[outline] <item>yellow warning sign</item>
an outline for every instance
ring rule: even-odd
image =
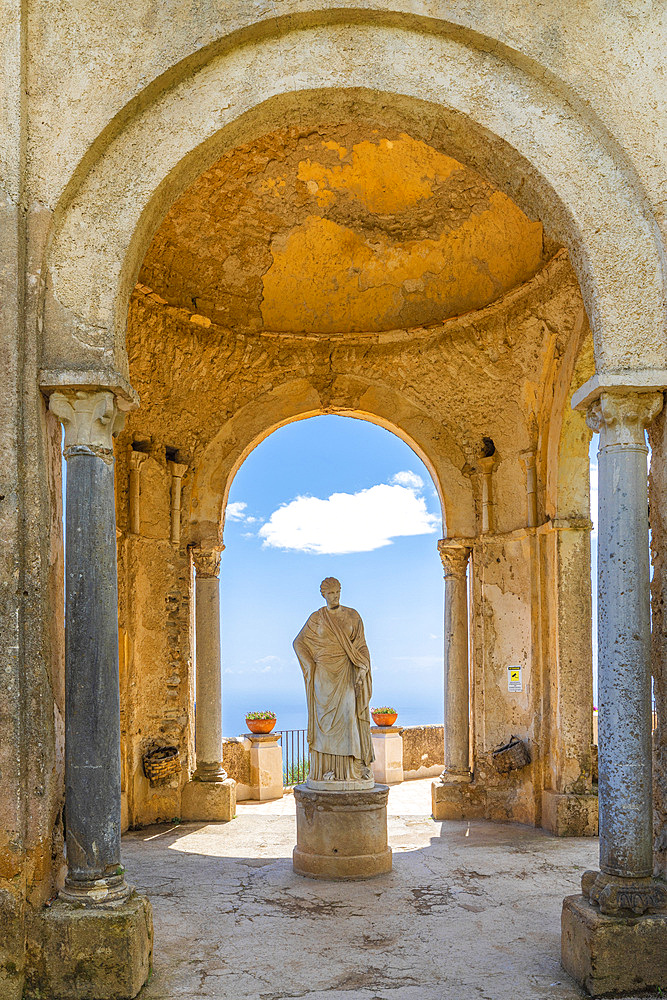
[[[522,692],[522,670],[521,666],[508,666],[508,692]]]

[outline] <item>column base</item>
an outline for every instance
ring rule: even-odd
[[[196,768],[193,776],[193,780],[204,782],[217,782],[224,781],[228,777],[227,773],[220,762],[197,762]]]
[[[549,789],[542,792],[542,827],[556,836],[563,837],[593,837],[598,836],[598,796],[594,794],[581,794],[559,793]]]
[[[458,781],[451,780],[453,776],[448,775],[443,782],[442,776],[432,783],[432,815],[435,821],[450,820],[457,820],[480,819],[486,818],[487,804],[485,790],[474,785],[464,776]]]
[[[312,789],[302,784],[294,787],[297,827],[297,844],[293,853],[293,868],[296,873],[312,878],[327,879],[365,879],[392,871],[392,852],[387,843],[387,812],[388,786],[379,784],[367,791],[323,791]]]
[[[47,997],[51,1000],[133,1000],[149,977],[152,967],[153,929],[151,904],[146,898],[133,892],[129,898],[115,907],[96,908],[76,906],[59,899],[39,914],[37,929],[40,942],[37,955],[27,977],[26,997]]]
[[[583,896],[570,896],[564,899],[561,924],[561,959],[563,967],[591,996],[634,995],[643,991],[664,988],[667,983],[667,913],[642,915],[635,917],[613,917],[602,914],[598,908]]]
[[[182,790],[181,801],[181,819],[185,821],[214,822],[224,822],[231,821],[236,816],[236,782],[232,779],[228,778],[219,782],[192,780],[186,783]]]

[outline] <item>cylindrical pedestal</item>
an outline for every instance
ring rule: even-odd
[[[387,785],[376,784],[373,789],[362,791],[330,792],[311,789],[302,784],[294,788],[297,824],[297,844],[293,853],[293,867],[295,872],[308,877],[326,879],[363,879],[390,872],[392,865],[392,853],[387,842],[387,802],[389,789]]]

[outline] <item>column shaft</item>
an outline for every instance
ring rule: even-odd
[[[629,878],[646,878],[652,874],[652,804],[649,557],[646,449],[644,428],[660,409],[661,397],[658,393],[618,393],[603,393],[588,419],[593,427],[600,430],[599,465],[598,628],[600,861],[602,873]]]
[[[203,781],[220,781],[228,777],[222,766],[222,700],[220,634],[219,571],[220,551],[206,552],[195,550],[194,557],[196,571],[195,598],[196,652],[196,709],[195,726],[196,758],[197,764],[194,778]]]
[[[66,697],[65,738],[67,875],[62,897],[96,906],[124,898],[128,893],[120,861],[120,701],[119,690],[116,540],[112,435],[118,417],[112,392],[79,392],[69,397],[55,392],[49,405],[66,427],[65,452],[67,463],[66,519]]]
[[[448,544],[445,539],[438,545],[445,573],[445,641],[444,664],[444,697],[445,769],[442,776],[444,780],[469,780],[471,775],[469,748],[469,676],[468,653],[468,608],[466,571],[470,548],[466,546]]]

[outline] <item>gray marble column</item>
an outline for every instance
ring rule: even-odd
[[[667,902],[666,890],[653,880],[652,831],[651,714],[649,566],[646,428],[663,405],[661,392],[604,391],[588,412],[588,424],[599,433],[598,647],[600,872],[587,872],[582,881],[583,892],[607,914],[634,913],[663,908]]]
[[[441,776],[443,782],[469,782],[471,778],[469,743],[469,683],[467,566],[471,548],[458,542],[442,539],[438,544],[444,570],[445,592],[444,715],[444,736],[445,768]]]
[[[222,765],[222,703],[220,629],[219,573],[222,548],[206,549],[194,548],[193,555],[196,575],[195,586],[196,687],[196,710],[195,723],[196,767],[193,780],[213,782],[225,780],[227,775]]]
[[[54,391],[50,397],[50,409],[65,427],[64,455],[67,462],[66,519],[66,691],[65,740],[67,877],[61,895],[66,900],[97,906],[117,902],[129,895],[120,858],[121,783],[120,778],[120,721],[117,578],[113,449],[111,436],[121,428],[124,415],[119,412],[113,391]]]

